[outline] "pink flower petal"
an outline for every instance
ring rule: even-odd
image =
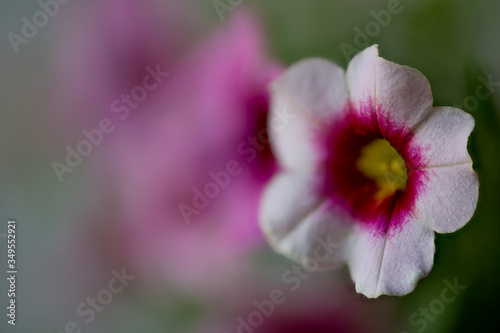
[[[459,109],[448,107],[436,107],[428,118],[416,129],[415,134],[408,145],[408,156],[407,163],[412,168],[418,168],[442,166],[461,164],[471,164],[472,162],[467,150],[467,144],[468,138],[474,126],[474,119],[470,115]]]
[[[434,232],[417,218],[412,218],[404,228],[397,230],[396,225],[389,225],[388,234],[382,237],[376,232],[361,228],[357,229],[351,238],[351,250],[348,262],[352,278],[356,285],[356,291],[374,299],[382,294],[399,296],[408,294],[414,290],[419,279],[427,275],[432,268],[435,249],[434,240]]]
[[[448,233],[453,232],[463,227],[472,217],[476,208],[478,197],[479,183],[477,174],[472,168],[472,164],[468,163],[460,165],[439,167],[417,170],[415,172],[422,174],[425,179],[423,194],[419,196],[416,202],[416,211],[420,218],[432,229],[440,233]]]
[[[382,136],[392,143],[403,139],[432,109],[433,100],[429,82],[422,73],[415,69],[388,61],[378,56],[377,46],[375,45],[364,50],[351,61],[347,70],[347,83],[350,94],[351,100],[360,112],[373,123],[376,118]],[[363,107],[363,103],[369,99],[374,108]]]
[[[305,169],[314,168],[317,161],[318,152],[312,142],[316,131],[320,130],[324,121],[331,119],[344,112],[347,99],[347,91],[345,86],[344,71],[333,63],[320,59],[311,59],[299,63],[293,66],[271,84],[274,95],[274,100],[270,117],[270,124],[278,122],[273,133],[273,146],[275,153],[282,162],[282,166],[287,169]]]
[[[278,251],[297,261],[307,264],[307,257],[312,258],[322,268],[338,265],[343,259],[343,252],[342,245],[349,229],[352,225],[351,218],[331,201],[317,195],[318,179],[303,173],[284,173],[274,178],[263,196],[260,214],[261,227],[266,234],[271,245]]]

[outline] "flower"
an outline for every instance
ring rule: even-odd
[[[283,107],[298,116],[285,130],[274,135],[272,145],[282,170],[268,185],[261,201],[260,221],[270,243],[278,251],[300,262],[313,255],[317,237],[322,236],[340,245],[327,261],[320,262],[322,267],[331,267],[346,262],[358,292],[372,298],[382,295],[405,295],[414,290],[419,279],[427,275],[432,268],[435,249],[433,232],[448,233],[458,230],[470,220],[477,204],[479,183],[467,150],[467,140],[474,126],[474,118],[461,110],[450,107],[434,107],[429,82],[418,70],[393,63],[379,57],[376,45],[364,50],[351,61],[346,73],[333,63],[320,59],[306,59],[293,66],[272,83],[272,114]]]
[[[394,324],[389,320],[392,309],[386,306],[374,308],[353,295],[340,290],[341,284],[328,289],[323,281],[315,279],[312,283],[319,283],[319,287],[313,286],[303,286],[304,289],[285,294],[287,290],[284,291],[283,304],[275,304],[273,309],[268,302],[258,299],[251,303],[255,308],[242,313],[241,317],[245,319],[237,323],[243,328],[253,328],[252,325],[260,318],[254,313],[257,303],[262,310],[273,310],[269,317],[263,317],[262,325],[254,328],[253,333],[303,333],[307,332],[322,333],[352,333],[394,331]],[[238,332],[236,329],[228,332]],[[334,294],[334,299],[330,296]]]
[[[124,263],[146,280],[154,278],[162,286],[169,282],[189,288],[215,280],[225,283],[217,275],[243,267],[242,255],[265,242],[258,224],[257,214],[261,191],[275,170],[275,160],[269,145],[254,147],[245,142],[257,135],[266,124],[269,100],[268,83],[282,70],[266,54],[262,34],[253,16],[239,10],[232,14],[232,19],[205,38],[199,38],[189,30],[200,22],[193,22],[194,10],[186,10],[187,3],[179,0],[153,0],[141,2],[130,0],[93,1],[90,9],[83,8],[68,19],[75,28],[75,22],[83,22],[61,48],[58,65],[64,79],[65,104],[77,107],[70,116],[77,126],[76,133],[96,127],[103,118],[110,118],[117,129],[105,136],[92,158],[92,175],[112,200],[102,201],[114,209],[108,222],[113,228],[111,243],[117,244]],[[225,171],[230,161],[236,161],[241,170],[202,210],[194,206],[195,189],[203,191],[205,186],[214,181],[210,175]],[[126,104],[122,94],[131,95],[133,88],[142,86],[148,67],[155,69],[159,65],[160,70],[170,74],[135,107]],[[88,25],[89,11],[93,11],[92,24]],[[179,210],[182,204],[192,209]],[[119,103],[117,108],[112,105],[117,99]],[[74,107],[63,107],[66,112]]]
[[[275,260],[266,272],[272,271],[271,275],[263,276],[261,271],[252,276],[243,278],[237,289],[232,290],[230,299],[224,300],[219,297],[216,301],[218,307],[224,309],[221,320],[211,318],[201,325],[204,332],[298,333],[312,332],[317,333],[328,333],[395,332],[397,323],[393,318],[397,308],[394,302],[371,303],[346,289],[344,279],[339,276],[332,276],[328,274],[317,274],[311,275],[312,271],[295,264],[286,268]],[[275,274],[280,271],[284,274]],[[246,285],[242,290],[241,285]]]
[[[240,12],[234,15],[232,20],[192,47],[173,69],[164,68],[171,73],[150,102],[134,110],[140,117],[131,116],[121,124],[123,130],[114,132],[105,158],[117,196],[121,215],[120,234],[128,264],[149,277],[158,277],[160,282],[169,281],[180,287],[190,289],[219,282],[228,283],[219,276],[238,271],[245,261],[241,258],[265,241],[258,224],[258,208],[261,191],[274,172],[276,164],[269,145],[260,145],[262,152],[245,143],[265,128],[269,105],[268,83],[278,74],[279,67],[265,55],[263,41],[257,23],[251,15]],[[196,205],[197,193],[206,193],[208,184],[214,183],[214,174],[225,172],[229,163],[237,166],[238,173],[228,180],[225,176],[216,196],[205,195],[204,205]]]
[[[112,101],[124,94],[129,94],[132,88],[143,85],[143,78],[148,73],[146,68],[159,66],[164,71],[171,70],[183,56],[189,42],[193,39],[190,35],[192,20],[190,7],[179,0],[148,0],[144,1],[124,0],[93,0],[67,8],[68,12],[59,24],[58,28],[61,32],[57,41],[53,59],[55,90],[58,94],[54,97],[56,110],[56,128],[66,131],[68,136],[81,132],[82,127],[88,129],[105,117],[109,117]],[[152,98],[148,98],[145,103],[150,102]]]

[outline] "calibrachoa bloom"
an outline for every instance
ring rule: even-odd
[[[67,124],[77,124],[76,131],[80,134],[82,127],[94,126],[104,117],[111,115],[111,104],[116,99],[123,101],[123,94],[131,94],[132,88],[143,86],[148,67],[154,69],[158,67],[164,72],[170,72],[184,54],[191,39],[189,32],[192,19],[181,0],[147,0],[143,1],[125,0],[92,0],[76,4],[64,16],[58,30],[62,32],[54,59],[54,65],[57,78],[55,82],[58,86],[56,99],[61,109],[57,129],[69,128],[68,131],[75,132],[74,127]],[[150,102],[152,98],[146,98],[142,104]],[[59,125],[64,120],[64,126]]]
[[[215,320],[211,318],[201,326],[203,330],[196,331],[202,333],[319,333],[364,333],[395,332],[397,322],[394,318],[396,302],[379,302],[376,307],[345,288],[344,279],[340,276],[332,276],[328,274],[311,274],[314,272],[297,264],[282,264],[275,261],[270,266],[260,267],[271,274],[263,277],[261,272],[254,272],[260,276],[249,274],[243,277],[232,291],[229,298],[225,299],[218,298],[216,304],[224,310],[224,316]]]
[[[147,98],[128,110],[129,115],[120,120],[120,115],[107,108],[105,115],[113,119],[116,129],[99,148],[102,152],[95,164],[109,183],[117,208],[117,231],[113,234],[118,240],[121,254],[131,270],[142,272],[141,277],[155,279],[161,283],[170,282],[187,289],[219,283],[227,288],[227,282],[218,277],[245,269],[242,259],[256,247],[263,244],[264,238],[258,224],[258,208],[261,191],[277,167],[270,148],[258,135],[266,126],[269,104],[268,83],[281,72],[280,66],[267,56],[258,23],[252,15],[242,11],[233,14],[232,19],[209,35],[188,47],[180,58],[160,68],[170,74]],[[142,55],[139,63],[132,62],[129,67],[125,66],[121,77],[107,72],[100,72],[104,78],[95,80],[108,82],[135,75],[140,83],[146,73]],[[134,45],[133,35],[128,44]],[[105,106],[110,106],[113,96]],[[201,254],[195,249],[203,249]]]
[[[434,107],[430,86],[426,78],[417,70],[390,62],[378,56],[377,45],[364,50],[351,61],[346,73],[333,63],[320,59],[307,59],[293,66],[272,83],[272,113],[284,108],[298,115],[286,130],[275,134],[271,144],[283,170],[269,184],[263,197],[260,215],[261,224],[270,242],[276,250],[298,261],[314,256],[316,240],[320,235],[340,244],[338,250],[320,265],[330,267],[346,261],[358,292],[372,298],[382,295],[404,295],[413,291],[419,279],[428,274],[432,268],[435,249],[433,232],[448,233],[458,230],[470,220],[477,204],[479,183],[467,150],[468,137],[474,126],[474,118],[461,110],[450,107]]]
[[[258,210],[261,191],[275,170],[275,160],[268,145],[257,142],[259,146],[255,147],[248,143],[266,126],[269,104],[268,84],[280,71],[278,65],[266,56],[258,25],[251,15],[239,11],[230,21],[198,44],[187,54],[186,59],[173,70],[171,77],[160,90],[158,105],[140,110],[141,112],[150,111],[151,117],[139,123],[130,122],[131,127],[115,136],[110,154],[115,180],[119,187],[119,199],[127,223],[123,224],[126,256],[133,266],[146,272],[152,272],[187,286],[206,285],[209,279],[218,280],[222,272],[234,271],[244,260],[236,260],[264,241],[258,223]],[[207,184],[216,184],[213,178],[220,178],[224,184],[215,189],[216,195],[206,195],[214,189],[207,190]],[[237,175],[226,174],[230,163]],[[223,172],[228,176],[213,176]],[[199,204],[202,194],[206,198]],[[196,249],[202,249],[201,255]]]
[[[257,215],[261,191],[277,167],[267,141],[259,139],[259,134],[266,126],[269,104],[268,83],[281,72],[281,67],[266,54],[264,39],[257,20],[249,13],[239,10],[224,24],[202,38],[196,38],[190,31],[193,11],[183,9],[187,2],[178,0],[96,0],[67,19],[73,23],[84,21],[86,25],[76,25],[77,29],[59,57],[68,105],[77,106],[82,115],[76,118],[79,132],[95,128],[103,118],[110,118],[116,130],[106,135],[92,157],[92,176],[113,200],[108,209],[113,210],[108,222],[113,228],[109,244],[116,244],[124,264],[144,278],[181,284],[192,291],[193,286],[206,286],[212,281],[228,283],[218,277],[245,267],[242,258],[264,242]],[[170,74],[155,83],[147,68]],[[144,86],[150,91],[136,99],[137,94]],[[215,188],[209,184],[216,184],[216,195],[207,195],[207,185],[213,194]],[[229,164],[233,174],[227,174]]]

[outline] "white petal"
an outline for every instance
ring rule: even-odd
[[[262,199],[260,215],[260,223],[270,243],[276,251],[281,253],[296,261],[307,265],[306,258],[313,258],[320,268],[332,267],[342,262],[344,240],[348,231],[351,227],[351,219],[332,204],[330,200],[326,200],[317,195],[317,189],[318,181],[305,174],[295,173],[282,173],[274,178],[266,189]],[[325,248],[325,243],[330,245]],[[329,251],[327,257],[325,251]]]
[[[351,237],[350,255],[348,262],[352,278],[356,285],[356,291],[370,298],[375,298],[381,295],[393,295],[400,296],[408,294],[414,290],[419,279],[427,275],[432,268],[435,249],[434,240],[434,232],[415,217],[406,217],[410,219],[400,228],[393,226],[397,223],[391,223],[388,234],[381,235],[376,231],[360,227]]]
[[[375,45],[366,49],[353,58],[347,70],[347,83],[351,99],[357,111],[369,117],[373,117],[373,110],[366,107],[367,103],[374,104],[377,120],[382,134],[387,140],[396,135],[400,135],[401,131],[411,129],[419,123],[431,109],[433,101],[429,82],[421,72],[415,69],[388,61],[378,56],[377,46]]]
[[[274,97],[271,103],[272,111],[268,120],[271,129],[270,134],[272,150],[282,168],[286,170],[313,170],[319,161],[320,157],[320,147],[315,144],[315,137],[317,128],[310,123],[308,119],[295,111],[289,111],[291,109],[285,100],[279,97]],[[290,118],[287,123],[280,122],[279,117],[280,113],[283,119],[285,116]]]
[[[451,165],[468,163],[472,162],[467,150],[467,144],[468,138],[474,126],[474,118],[470,115],[459,109],[451,107],[436,107],[425,121],[416,129],[415,134],[409,144],[409,162],[412,168],[430,167]]]
[[[354,107],[353,111],[369,122],[374,123],[378,126],[377,117],[375,112],[376,90],[376,70],[379,60],[377,45],[375,45],[365,49],[354,57],[349,64],[347,69],[346,76],[347,84],[349,92],[350,100]]]
[[[315,166],[318,154],[314,145],[314,134],[328,121],[345,110],[347,102],[347,91],[344,72],[340,67],[328,61],[320,59],[308,59],[294,65],[274,81],[272,85],[272,103],[269,121],[270,123],[273,149],[281,165],[287,169],[304,170]]]
[[[413,68],[396,64],[381,58],[377,68],[376,94],[378,119],[383,137],[390,137],[393,126],[400,127],[403,123],[405,128],[412,128],[419,123],[432,108],[433,100],[430,85],[426,77],[419,71]]]
[[[304,60],[292,66],[272,83],[273,96],[277,95],[289,101],[291,107],[295,111],[302,113],[309,117],[327,119],[344,107],[348,96],[344,75],[344,70],[332,62],[322,59],[314,58]]]
[[[417,170],[411,171],[425,174],[424,175],[425,182],[416,202],[416,210],[419,216],[427,224],[437,232],[442,233],[448,233],[453,232],[463,227],[472,217],[477,206],[479,185],[478,177],[476,173],[472,168],[472,164],[468,164]]]

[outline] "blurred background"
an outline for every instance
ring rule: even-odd
[[[86,0],[0,1],[0,155],[0,264],[7,277],[7,219],[16,219],[17,306],[15,327],[7,323],[6,309],[0,324],[0,332],[181,332],[194,333],[467,332],[485,331],[497,327],[500,266],[500,207],[499,203],[500,171],[500,2],[491,0],[360,0],[356,1],[242,0]],[[458,106],[473,116],[477,122],[468,144],[480,181],[480,198],[475,216],[465,228],[451,235],[436,235],[437,248],[433,270],[410,295],[369,300],[356,293],[346,268],[325,272],[307,272],[270,249],[257,226],[257,211],[261,189],[277,169],[271,148],[254,141],[266,122],[268,103],[267,84],[286,67],[306,57],[325,57],[344,67],[361,48],[377,43],[382,57],[418,69],[429,79],[436,105]],[[448,282],[466,286],[450,304],[441,301]],[[0,279],[0,298],[3,310],[9,305],[7,279]],[[206,196],[205,186],[216,181]]]

